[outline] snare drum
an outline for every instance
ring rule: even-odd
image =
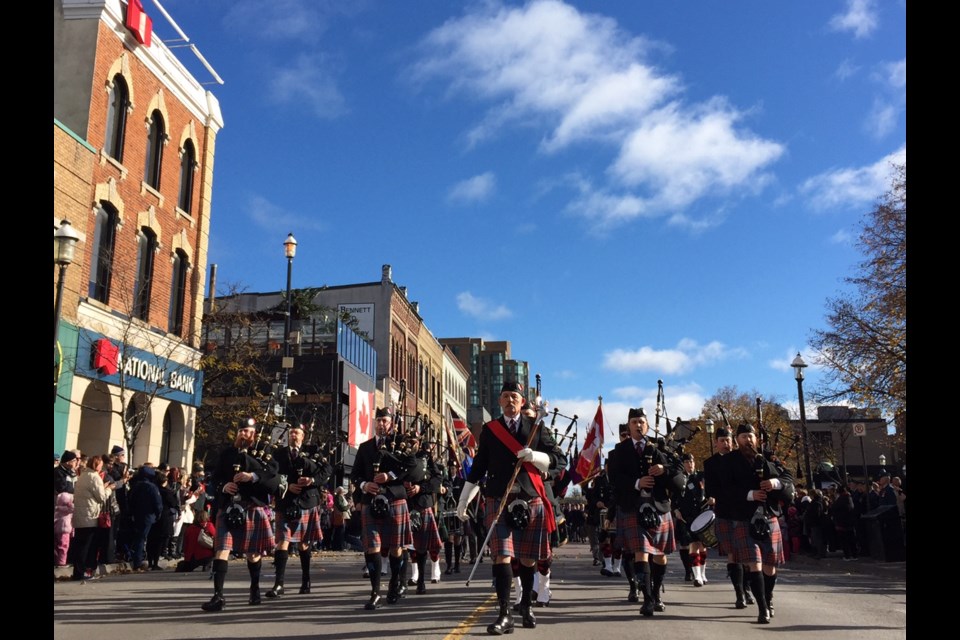
[[[708,509],[699,514],[690,525],[690,533],[707,547],[712,548],[718,546],[718,540],[715,533],[714,528],[716,518],[713,510]]]

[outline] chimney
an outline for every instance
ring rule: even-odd
[[[400,293],[404,296],[405,300],[407,297],[407,287],[405,286],[400,286],[399,289]]]
[[[388,264],[384,264],[382,267],[382,276],[381,283],[388,283],[392,281],[392,267]]]

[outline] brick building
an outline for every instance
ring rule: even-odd
[[[148,461],[187,465],[192,453],[195,410],[201,399],[200,330],[209,229],[215,137],[223,125],[218,101],[184,66],[152,31],[152,20],[164,18],[145,13],[140,0],[54,0],[54,225],[67,218],[81,236],[74,264],[68,267],[55,363],[60,365],[54,411],[54,449],[78,447],[88,454],[103,453],[137,433],[128,460],[135,465]]]

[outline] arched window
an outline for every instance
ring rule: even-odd
[[[163,117],[159,110],[154,110],[151,116],[150,127],[148,133],[146,160],[144,172],[144,181],[153,188],[159,190],[163,149],[163,145],[166,135]]]
[[[103,150],[119,162],[123,162],[123,155],[127,110],[129,103],[129,92],[125,81],[122,75],[118,74],[114,76],[108,99],[106,129]]]
[[[109,301],[110,287],[118,213],[112,206],[103,202],[96,212],[94,236],[92,247],[91,265],[88,296],[107,305]]]
[[[172,427],[172,419],[169,411],[166,411],[162,423],[162,430],[159,460],[164,463],[169,463]]]
[[[145,321],[148,320],[151,298],[152,281],[154,265],[154,258],[157,247],[157,236],[149,227],[142,227],[138,241],[137,264],[137,279],[135,284],[133,316]]]
[[[179,208],[186,213],[191,213],[194,178],[194,172],[196,165],[196,155],[192,141],[188,139],[184,144],[183,153],[181,160],[180,175],[180,189],[178,203]]]
[[[169,332],[176,335],[180,335],[183,328],[183,320],[187,283],[187,271],[189,266],[187,255],[179,248],[174,255],[168,327]]]

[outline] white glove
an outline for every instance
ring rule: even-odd
[[[531,463],[540,471],[545,473],[550,469],[550,456],[547,452],[534,451],[532,455]]]
[[[457,517],[462,521],[468,520],[467,509],[468,505],[476,496],[480,490],[479,486],[468,481],[464,483],[464,484],[458,504],[457,509]]]
[[[519,450],[516,455],[519,460],[526,462],[532,461],[534,452],[531,448],[527,447]]]

